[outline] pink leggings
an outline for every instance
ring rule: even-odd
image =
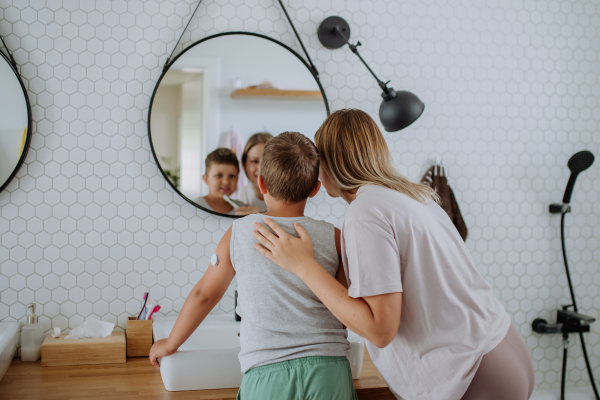
[[[473,379],[462,400],[528,400],[532,393],[535,381],[535,377],[532,360],[528,349],[523,338],[513,323],[512,323],[504,339],[491,351],[483,356],[481,363]]]

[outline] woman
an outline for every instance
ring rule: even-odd
[[[341,197],[349,204],[342,229],[342,259],[348,283],[348,290],[333,278],[314,260],[311,239],[300,225],[295,226],[300,238],[289,236],[268,218],[265,222],[275,234],[258,223],[253,234],[262,245],[256,244],[255,248],[278,265],[301,278],[343,324],[367,339],[367,347],[374,363],[397,398],[408,399],[524,400],[529,398],[534,384],[533,364],[524,341],[502,306],[494,297],[492,289],[478,272],[467,248],[448,216],[436,202],[439,198],[431,188],[411,182],[395,170],[386,142],[374,121],[364,112],[357,110],[341,110],[331,114],[315,135],[315,141],[321,160],[320,180],[330,196]]]
[[[237,192],[237,199],[247,205],[246,207],[240,207],[236,209],[236,215],[244,215],[268,211],[263,196],[258,187],[257,180],[259,174],[260,164],[264,147],[267,141],[273,137],[271,134],[262,132],[252,135],[247,142],[243,151],[241,160],[243,169],[250,182]]]

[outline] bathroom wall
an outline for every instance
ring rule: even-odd
[[[341,15],[352,25],[352,40],[362,41],[361,54],[378,74],[395,88],[416,92],[426,105],[425,114],[408,129],[386,135],[399,171],[418,180],[433,157],[441,156],[469,230],[468,245],[481,273],[489,281],[526,339],[534,358],[538,388],[559,385],[561,337],[540,337],[531,333],[530,322],[539,315],[552,321],[555,308],[569,302],[560,254],[559,218],[547,214],[548,203],[560,200],[569,172],[565,164],[572,153],[587,148],[598,155],[600,140],[600,6],[594,1],[519,0],[509,1],[406,0],[400,1],[343,0],[305,0],[290,2],[289,11],[314,60],[333,109],[356,106],[375,116],[381,98],[372,78],[349,50],[324,50],[316,36],[317,25],[328,15]],[[73,328],[92,316],[124,325],[127,315],[137,312],[142,294],[147,289],[162,305],[164,314],[176,314],[194,283],[200,278],[219,239],[232,221],[199,211],[179,198],[163,180],[152,157],[147,136],[147,108],[155,82],[195,3],[187,0],[144,1],[0,0],[0,30],[21,68],[33,108],[33,141],[25,164],[9,188],[0,194],[0,320],[23,320],[26,303],[37,301],[46,321],[62,328]],[[597,163],[579,177],[573,198],[573,213],[567,217],[567,243],[580,310],[598,318],[600,182]],[[271,0],[205,0],[183,38],[183,45],[219,31],[242,30],[263,33],[301,51],[277,3]],[[308,207],[309,214],[340,225],[346,207],[322,193]],[[568,375],[569,385],[588,385],[584,363],[574,337]],[[587,337],[595,373],[600,376],[598,323]],[[214,312],[232,313],[232,289]]]
[[[276,133],[291,129],[291,121],[294,121],[294,130],[314,138],[314,133],[327,116],[326,110],[322,99],[311,100],[301,99],[249,99],[231,98],[235,80],[239,77],[243,88],[266,81],[271,82],[281,89],[296,90],[319,90],[318,85],[311,73],[293,54],[282,47],[264,39],[247,36],[242,38],[225,37],[211,45],[210,41],[198,48],[203,54],[220,56],[219,109],[219,132],[208,132],[213,138],[209,138],[208,146],[211,150],[211,144],[218,145],[220,139],[233,129],[246,141],[255,132],[266,131]],[[231,54],[226,56],[218,46],[224,46],[223,42],[230,43]]]

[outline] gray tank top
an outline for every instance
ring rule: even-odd
[[[276,265],[254,249],[255,240],[251,233],[255,222],[262,222],[264,215],[255,214],[237,220],[233,223],[230,250],[231,261],[235,270],[238,289],[238,303],[236,311],[242,318],[240,334],[241,350],[239,354],[242,373],[254,367],[309,356],[347,356],[349,347],[347,332],[343,326],[321,302],[301,279]],[[294,222],[299,222],[308,232],[311,237],[316,261],[327,270],[330,275],[335,276],[339,263],[335,242],[334,226],[326,222],[304,217],[287,218],[279,217],[270,217],[288,233],[298,237],[293,227]]]

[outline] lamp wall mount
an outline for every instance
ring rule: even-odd
[[[325,47],[329,49],[338,49],[347,44],[351,34],[350,25],[342,18],[337,16],[332,16],[325,19],[320,25],[317,32],[319,40],[323,45]],[[338,34],[339,31],[342,35]]]

